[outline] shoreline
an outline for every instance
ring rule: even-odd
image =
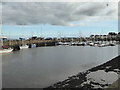
[[[58,88],[58,89],[62,88],[66,89],[67,88],[69,89],[74,88],[78,88],[82,90],[105,90],[103,89],[109,90],[108,88],[110,88],[109,87],[114,89],[117,90],[119,89],[115,89],[118,87],[112,87],[116,85],[111,85],[118,80],[118,76],[120,73],[120,55],[118,55],[118,56],[114,58],[111,60],[107,61],[107,62],[92,68],[87,70],[83,72],[81,72],[76,75],[71,76],[64,80],[56,83],[50,86],[45,88],[46,89]],[[110,90],[111,90],[113,89],[110,89]],[[111,79],[113,80],[110,80]]]

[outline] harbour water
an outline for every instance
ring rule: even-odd
[[[3,54],[2,57],[2,82],[3,88],[42,88],[51,85],[56,82],[61,81],[65,79],[70,76],[77,74],[79,72],[86,70],[103,63],[117,56],[118,54],[118,46],[99,47],[81,46],[57,46],[53,47],[41,47],[37,48],[25,49],[18,51],[12,52],[8,54]]]

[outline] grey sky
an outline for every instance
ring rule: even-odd
[[[47,24],[56,25],[69,26],[73,26],[72,22],[79,21],[86,21],[91,20],[90,17],[95,17],[95,19],[99,21],[102,18],[106,17],[111,20],[112,19],[116,19],[117,17],[117,3],[108,3],[109,5],[107,6],[107,2],[98,3],[98,2],[87,3],[83,2],[75,3],[65,3],[65,2],[60,3],[56,2],[58,3],[53,2],[49,3],[39,2],[35,3],[31,2],[19,2],[21,3],[15,2],[8,2],[6,3],[2,3],[2,6],[0,4],[0,7],[2,7],[2,19],[2,24],[7,24],[14,25],[27,24],[31,25],[32,24]]]

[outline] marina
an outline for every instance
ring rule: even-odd
[[[3,77],[3,88],[23,88],[27,87],[32,88],[44,88],[53,84],[59,81],[61,81],[65,79],[70,76],[71,76],[88,69],[101,64],[117,56],[118,54],[118,46],[106,47],[104,48],[87,46],[83,47],[73,46],[53,46],[49,47],[41,47],[28,49],[24,49],[16,52],[12,52],[7,54],[3,54],[2,57],[2,65],[3,73],[2,71]]]
[[[6,1],[0,1],[0,13],[2,16],[0,24],[0,57],[1,55],[0,72],[0,89],[4,90],[15,89],[41,89],[46,90],[55,89],[63,90],[61,89],[70,90],[78,88],[81,90],[108,90],[114,88],[119,90],[118,85],[120,70],[120,49],[119,51],[120,45],[120,40],[119,21],[118,17],[120,16],[118,11],[118,2],[113,2],[111,1],[105,2],[98,0],[98,2],[80,2],[75,0],[75,3],[73,0],[69,2],[65,0],[65,2],[57,2],[53,0],[53,2],[42,2],[38,0],[35,1],[31,0],[22,0],[19,2],[13,1],[8,2]]]
[[[81,40],[81,38],[76,38],[73,42],[72,37],[68,39],[71,39],[69,42],[67,37],[66,40],[62,40],[62,38],[52,38],[44,39],[44,37],[41,41],[38,37],[32,37],[28,39],[24,40],[9,40],[9,38],[5,37],[1,37],[0,40],[1,40],[0,43],[1,41],[0,53],[5,53],[13,51],[17,51],[21,49],[25,49],[29,48],[40,47],[55,46],[60,46],[60,45],[64,46],[68,45],[66,46],[89,46],[100,47],[115,46],[120,44],[118,39],[117,41],[116,39],[107,41],[106,40],[102,41],[104,40],[97,41],[96,39],[96,41],[92,40],[89,38],[90,39],[83,41],[85,40]],[[115,37],[117,38],[119,35],[119,34]]]
[[[113,46],[120,45],[116,43],[109,43],[109,41],[106,45],[106,43],[101,43],[101,44],[97,42],[98,43],[94,42],[95,43],[91,42],[87,43],[89,42],[57,42],[53,44],[51,43],[48,44],[44,43],[35,44],[23,45],[22,46],[16,45],[11,47],[7,46],[7,47],[2,46],[0,50],[1,55],[3,53],[8,53],[13,51],[17,51],[21,49],[25,49],[39,47],[53,46],[62,46],[60,45],[65,46],[67,46],[65,45],[70,46],[88,46],[101,47]]]

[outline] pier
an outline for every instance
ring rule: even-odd
[[[62,45],[77,46],[94,46],[103,47],[110,46],[114,46],[118,44],[120,44],[120,39],[119,35],[120,35],[119,33],[114,35],[114,33],[108,33],[108,35],[92,35],[89,37],[68,37],[54,38],[48,37],[50,38],[44,38],[35,36],[28,39],[21,38],[12,40],[10,40],[6,37],[2,37],[2,45],[4,49],[8,49],[9,47],[13,49],[13,51],[16,51],[22,49],[19,47],[27,45],[29,47],[27,48],[38,47],[51,46]]]
[[[6,40],[8,41],[3,41],[3,46],[7,46],[13,48],[13,52],[14,51],[20,50],[20,46],[24,45],[28,45],[28,48],[32,48],[33,43],[36,47],[50,46],[56,46],[57,45],[57,41],[53,40]]]

